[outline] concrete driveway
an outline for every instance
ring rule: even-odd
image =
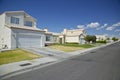
[[[59,59],[67,58],[73,55],[71,54],[69,54],[65,52],[53,49],[47,48],[48,47],[44,47],[42,48],[26,48],[25,50],[29,51],[36,54],[40,54],[44,56],[48,56],[53,57]]]

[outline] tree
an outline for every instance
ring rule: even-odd
[[[96,42],[96,36],[88,35],[83,39],[87,42],[90,43],[90,41],[95,42]]]
[[[107,40],[110,40],[110,38],[107,38]]]
[[[90,35],[88,35],[83,39],[87,42],[90,43],[91,39],[90,41]]]
[[[115,37],[113,37],[112,39],[113,41],[117,41],[119,40]]]
[[[91,39],[91,41],[95,43],[96,41],[96,36],[91,36],[92,41]]]

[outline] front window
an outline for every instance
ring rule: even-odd
[[[50,41],[50,36],[47,35],[46,37],[46,41]]]
[[[25,21],[24,25],[27,26],[33,27],[32,26],[32,22],[30,21]]]
[[[19,24],[19,18],[13,17],[11,17],[11,23],[14,24]]]

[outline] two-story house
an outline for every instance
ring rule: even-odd
[[[10,49],[19,48],[37,47],[37,48],[42,47],[45,45],[45,36],[44,32],[46,31],[37,28],[36,25],[36,19],[31,16],[23,11],[7,11],[9,12],[5,12],[1,14],[0,15],[0,44],[1,48],[6,48]]]

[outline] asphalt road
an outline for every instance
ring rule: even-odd
[[[56,64],[52,65],[36,70],[24,73],[10,78],[5,80],[120,80],[120,42],[119,42],[103,48],[96,50],[90,52],[90,53],[70,59]]]

